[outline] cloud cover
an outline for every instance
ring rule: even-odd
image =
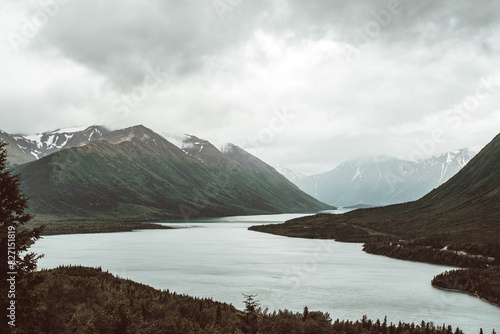
[[[463,147],[482,147],[498,133],[500,121],[499,100],[500,4],[493,0],[477,2],[416,0],[363,1],[325,0],[188,0],[184,1],[136,0],[48,0],[43,2],[7,1],[0,4],[0,62],[0,128],[8,132],[36,132],[74,125],[103,124],[113,129],[142,123],[160,133],[190,133],[217,143],[229,141],[248,149],[272,165],[282,165],[309,174],[329,170],[344,160],[360,156],[386,154],[407,158],[432,154]]]

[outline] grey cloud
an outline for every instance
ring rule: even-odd
[[[52,19],[41,31],[34,42],[36,48],[48,48],[55,47],[61,51],[63,55],[85,65],[111,80],[119,88],[128,89],[142,80],[149,69],[158,67],[172,75],[185,75],[198,71],[209,57],[216,57],[229,48],[233,48],[246,41],[249,35],[253,33],[258,15],[253,15],[261,1],[244,2],[225,15],[224,20],[220,19],[211,1],[122,1],[112,0],[103,2],[98,0],[82,1],[75,0],[62,8],[59,14]]]
[[[433,119],[445,110],[461,103],[468,94],[472,94],[481,77],[492,74],[498,65],[500,35],[496,18],[500,4],[497,0],[469,1],[400,0],[402,9],[376,37],[367,39],[350,59],[335,51],[336,40],[353,45],[354,29],[364,29],[374,18],[371,13],[387,8],[387,0],[350,1],[346,0],[242,0],[221,18],[212,4],[217,1],[228,4],[229,0],[107,0],[71,0],[49,21],[30,42],[25,59],[31,66],[18,63],[9,75],[17,79],[14,89],[9,81],[0,85],[0,110],[16,113],[2,120],[3,130],[44,131],[60,127],[102,123],[113,128],[144,124],[159,132],[191,133],[215,142],[231,141],[238,145],[268,126],[274,108],[288,107],[294,110],[298,118],[271,142],[261,147],[257,153],[263,160],[311,173],[323,171],[358,155],[380,154],[401,155],[415,146],[415,139],[425,139],[432,128],[441,124]],[[491,99],[458,130],[449,130],[449,141],[439,149],[456,149],[462,146],[485,144],[499,117],[488,114],[496,107],[498,99]],[[165,78],[161,85],[124,113],[117,113],[113,106],[116,99],[129,96],[152,70],[162,71]],[[479,137],[466,130],[475,126],[483,135]],[[40,9],[26,1],[32,12]]]
[[[363,29],[367,23],[374,20],[371,13],[386,9],[388,1],[383,0],[369,1],[322,0],[310,1],[294,0],[273,2],[269,0],[243,0],[224,15],[224,20],[220,19],[212,1],[191,0],[187,1],[157,1],[119,0],[101,1],[96,0],[82,1],[75,0],[62,7],[60,12],[42,30],[33,43],[35,47],[44,48],[56,47],[66,56],[89,67],[110,80],[117,87],[126,90],[142,81],[148,68],[159,67],[168,72],[172,80],[203,70],[205,63],[210,59],[216,59],[226,51],[241,46],[259,29],[288,37],[289,44],[301,39],[322,38],[333,30],[335,38],[352,44],[356,29]],[[499,8],[500,4],[492,0],[479,3],[468,1],[432,1],[400,0],[401,13],[393,16],[391,23],[380,32],[376,39],[391,44],[447,43],[457,39],[479,38],[485,47],[489,45],[480,36],[492,26],[498,24],[494,14]]]

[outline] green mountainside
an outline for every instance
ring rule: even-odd
[[[216,149],[211,155],[221,155],[213,159],[216,163],[207,164],[172,144],[159,135],[141,125],[108,133],[100,140],[90,142],[82,146],[65,149],[38,160],[17,167],[14,172],[22,174],[22,189],[31,199],[31,210],[42,217],[53,217],[57,220],[152,221],[167,219],[182,219],[215,216],[315,211],[332,208],[307,195],[276,172],[272,173],[264,167],[256,171],[228,158]]]

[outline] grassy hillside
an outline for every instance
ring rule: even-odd
[[[56,216],[58,220],[123,221],[152,221],[202,217],[289,212],[308,212],[331,208],[304,193],[281,176],[277,177],[263,169],[258,173],[230,160],[225,164],[207,165],[182,151],[149,129],[140,126],[110,133],[103,140],[91,142],[83,146],[66,149],[19,167],[14,171],[22,175],[22,190],[31,197],[31,210],[42,219]]]

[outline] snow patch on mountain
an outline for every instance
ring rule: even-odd
[[[94,125],[89,127],[77,127],[61,129],[30,135],[15,135],[11,136],[17,146],[26,156],[30,156],[38,159],[65,148],[83,145],[91,141],[100,139],[103,135],[109,131],[100,126]]]
[[[379,156],[346,161],[342,163],[334,169],[328,172],[311,176],[306,176],[283,167],[276,168],[279,172],[308,194],[328,204],[342,207],[363,203],[374,205],[388,205],[416,200],[452,177],[472,159],[476,152],[466,149],[462,149],[441,154],[419,162],[414,162],[383,155]]]

